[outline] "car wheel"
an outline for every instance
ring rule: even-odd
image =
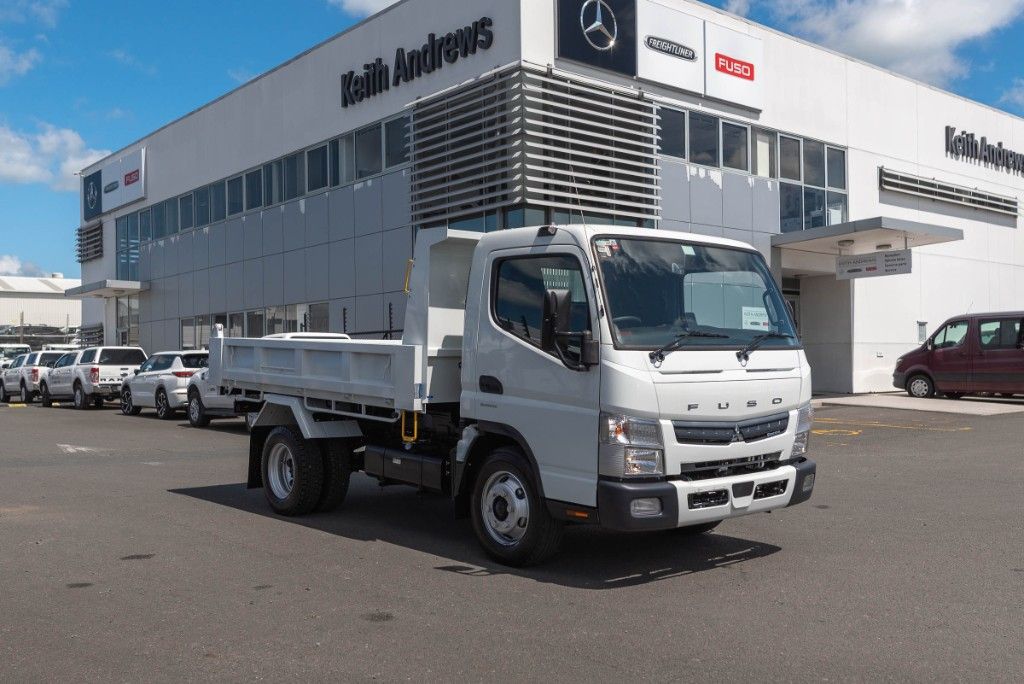
[[[9,403],[10,398],[3,383],[0,381],[0,403]]]
[[[155,399],[156,413],[158,418],[162,420],[169,420],[173,418],[176,412],[171,407],[165,390],[161,388],[157,391]]]
[[[84,390],[80,384],[75,384],[73,392],[73,405],[76,410],[87,410],[89,407],[89,402]]]
[[[551,516],[520,450],[510,447],[500,447],[493,452],[480,470],[474,483],[471,510],[473,527],[479,542],[491,557],[504,564],[515,566],[536,565],[558,552],[565,526]]]
[[[41,400],[41,405],[48,408],[53,406],[53,402],[47,384],[45,382],[41,384],[40,390]]]
[[[271,432],[265,443],[262,456],[262,471],[265,495],[272,509],[281,515],[290,516],[304,515],[314,510],[321,498],[323,487],[323,455],[315,443],[308,442],[288,428],[278,427]]]
[[[23,383],[20,388],[20,396],[22,404],[30,404],[34,398],[33,393],[28,391],[27,387]]]
[[[915,398],[931,398],[935,395],[935,390],[933,382],[928,376],[921,374],[916,374],[908,379],[906,388],[909,395]]]
[[[187,408],[189,422],[192,427],[199,428],[207,427],[210,423],[210,419],[207,415],[203,404],[198,392],[194,391],[189,394],[188,410]]]
[[[141,412],[141,408],[134,405],[131,390],[127,387],[122,390],[120,406],[122,414],[126,416],[138,416]]]
[[[105,401],[103,397],[95,397],[93,400],[93,407],[99,409],[103,408]]]

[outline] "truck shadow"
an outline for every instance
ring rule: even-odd
[[[509,574],[567,587],[600,590],[634,586],[733,566],[769,556],[782,550],[777,546],[715,533],[690,538],[671,532],[619,534],[593,527],[575,526],[567,529],[561,553],[542,566],[522,569],[508,568],[489,559],[477,545],[469,520],[453,518],[451,503],[441,496],[419,494],[401,486],[381,489],[370,478],[354,477],[345,505],[336,512],[297,518],[279,517],[269,509],[261,490],[247,490],[244,483],[170,490],[174,493],[335,535],[355,541],[381,541],[444,558],[434,569],[471,578]]]

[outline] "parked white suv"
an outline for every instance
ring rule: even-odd
[[[173,418],[176,412],[187,404],[189,382],[195,373],[207,367],[208,359],[208,351],[174,351],[155,354],[146,361],[134,374],[123,381],[120,394],[121,400],[121,410],[124,415],[139,415],[143,408],[155,408],[158,417],[165,420]]]
[[[200,428],[208,426],[212,419],[233,418],[244,416],[248,419],[249,415],[259,411],[263,404],[262,393],[254,391],[228,390],[212,383],[209,378],[209,369],[204,369],[196,373],[189,381],[187,393],[188,401],[187,416],[191,426]]]
[[[22,403],[31,403],[38,394],[41,381],[47,376],[51,366],[62,356],[62,352],[51,352],[43,351],[20,356],[16,358],[12,366],[0,372],[0,401],[7,402],[13,396],[19,397]]]
[[[0,369],[7,369],[12,365],[17,356],[31,353],[31,349],[28,345],[20,344],[0,344]]]
[[[83,410],[92,406],[101,407],[106,400],[119,400],[123,381],[147,359],[145,352],[139,347],[94,347],[66,354],[59,360],[40,387],[40,392],[44,406],[52,405],[53,401],[71,398],[76,409]]]

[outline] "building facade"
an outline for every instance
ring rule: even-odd
[[[399,336],[404,316],[404,279],[417,229],[442,225],[484,231],[543,223],[585,222],[657,227],[739,239],[764,252],[794,309],[819,391],[860,392],[889,389],[895,359],[948,317],[971,310],[1024,309],[1024,243],[1018,231],[1019,205],[1024,188],[1024,120],[687,0],[404,0],[84,170],[78,247],[84,282],[75,295],[104,301],[100,325],[106,342],[140,343],[147,351],[203,345],[217,322],[236,335],[328,330],[369,337]]]

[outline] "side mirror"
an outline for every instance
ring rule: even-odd
[[[567,290],[546,290],[544,298],[541,332],[541,347],[543,351],[558,355],[558,334],[563,331],[558,329],[568,323],[571,310],[571,292]]]
[[[935,347],[935,345],[934,340],[930,339],[926,342],[925,347],[930,351],[934,351]]]
[[[139,375],[140,371],[140,369],[134,369],[134,375]]]

